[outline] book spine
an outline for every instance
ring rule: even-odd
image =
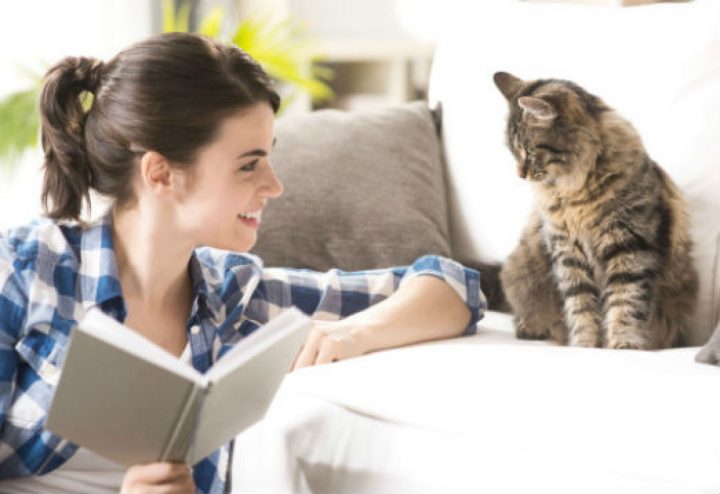
[[[198,426],[205,402],[205,399],[209,393],[212,387],[212,382],[208,381],[205,387],[201,389],[197,396],[196,403],[197,406],[189,438],[189,446],[184,461],[192,466],[203,458],[197,458],[196,449],[196,443],[198,430]]]
[[[203,395],[203,388],[195,384],[191,388],[179,415],[172,432],[168,440],[161,456],[160,461],[184,461],[190,448],[193,433],[199,410],[198,398]]]

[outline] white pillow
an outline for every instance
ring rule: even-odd
[[[713,307],[712,314],[712,320],[715,327],[720,321],[720,235],[718,235],[717,242],[717,257],[715,261],[714,271],[714,280],[711,306]]]
[[[712,300],[713,269],[720,218],[720,0],[709,0],[630,7],[519,2],[511,0],[488,0],[481,2],[458,1],[446,14],[431,77],[431,105],[441,102],[451,202],[451,234],[455,257],[469,261],[500,262],[514,249],[531,208],[533,194],[528,184],[515,175],[513,158],[504,143],[504,131],[508,110],[506,101],[496,88],[491,77],[497,71],[508,71],[524,79],[557,78],[572,80],[605,100],[637,127],[652,158],[667,170],[687,196],[692,217],[696,261],[701,278],[701,294],[687,343],[698,346],[706,341],[713,327]]]

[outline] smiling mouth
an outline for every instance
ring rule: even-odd
[[[248,213],[243,213],[238,215],[238,219],[247,227],[254,229],[258,229],[261,223],[262,209],[254,212]]]
[[[241,219],[259,221],[261,220],[262,213],[262,209],[257,211],[248,213],[242,213],[238,215]]]

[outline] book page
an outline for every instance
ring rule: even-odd
[[[288,372],[312,324],[312,320],[296,309],[290,309],[239,342],[237,347],[226,354],[208,373],[210,382],[199,418],[194,444],[189,462],[193,464],[230,440],[263,417],[284,377]]]
[[[212,382],[217,382],[229,372],[251,359],[257,354],[266,350],[291,333],[300,330],[302,326],[311,325],[311,319],[296,308],[290,308],[242,339],[217,362],[206,374],[207,379]]]
[[[130,328],[120,323],[111,317],[103,313],[99,309],[91,308],[75,330],[85,332],[121,350],[132,354],[139,358],[191,380],[200,386],[206,385],[206,380],[204,376],[193,368],[181,361],[175,356],[147,338]]]
[[[137,356],[132,352],[109,343],[104,338],[99,338],[83,324],[83,328],[74,331],[57,388],[54,395],[45,427],[53,433],[125,466],[165,459],[180,461],[185,457],[190,441],[177,436],[174,445],[171,441],[177,430],[176,425],[189,400],[196,394],[194,381]]]

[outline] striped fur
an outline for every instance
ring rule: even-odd
[[[517,175],[533,182],[538,204],[518,245],[502,268],[501,279],[504,292],[516,318],[517,336],[524,338],[552,338],[562,343],[576,346],[642,349],[664,348],[677,344],[687,319],[694,307],[698,286],[697,274],[692,261],[692,245],[685,203],[677,187],[662,169],[648,157],[638,134],[630,124],[602,101],[571,82],[556,80],[523,81],[507,73],[497,73],[494,80],[511,105],[507,126],[507,143],[517,162]]]

